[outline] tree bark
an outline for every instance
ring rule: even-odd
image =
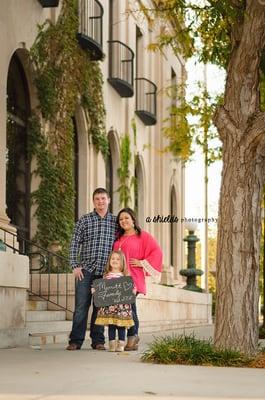
[[[248,354],[256,353],[258,342],[259,258],[260,254],[261,214],[261,202],[264,184],[265,154],[265,117],[259,108],[259,68],[261,53],[265,44],[265,7],[256,0],[247,0],[243,19],[233,26],[233,30],[237,33],[237,37],[234,41],[228,68],[224,105],[217,110],[215,120],[223,145],[223,169],[218,224],[217,263],[217,289],[216,320],[214,341],[216,346],[223,348],[234,348]],[[240,39],[237,32],[241,34]]]
[[[217,276],[217,303],[216,310],[215,343],[218,347],[235,348],[246,353],[253,353],[257,350],[258,338],[258,311],[259,289],[259,252],[261,228],[261,200],[263,192],[264,170],[264,161],[256,159],[250,151],[239,146],[227,148],[223,167],[222,188],[220,202],[220,211],[218,225]]]

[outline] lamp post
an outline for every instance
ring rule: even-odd
[[[196,266],[195,256],[196,250],[196,242],[200,240],[194,233],[197,227],[197,224],[193,222],[189,222],[185,224],[185,227],[188,231],[188,235],[183,240],[187,242],[188,254],[187,269],[181,269],[180,274],[187,277],[187,284],[183,289],[199,292],[202,292],[202,289],[196,284],[196,280],[197,276],[201,276],[204,272],[200,269],[197,269]]]

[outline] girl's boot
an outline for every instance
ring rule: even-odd
[[[124,351],[125,341],[120,340],[119,339],[118,344],[116,351],[118,352],[122,352]]]
[[[110,340],[109,343],[109,351],[111,352],[115,352],[116,350],[116,341],[114,340]]]

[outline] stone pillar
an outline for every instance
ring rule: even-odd
[[[173,274],[172,267],[167,265],[164,265],[163,268],[161,275],[161,279],[160,284],[169,286],[173,286]]]
[[[6,120],[7,116],[6,111],[6,86],[4,83],[3,78],[0,82],[0,180],[1,184],[0,199],[0,227],[7,228],[9,223],[9,219],[6,214],[6,189],[5,191],[6,185]],[[2,76],[6,76],[6,71],[0,66],[0,71]]]

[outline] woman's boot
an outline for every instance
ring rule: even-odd
[[[127,339],[127,343],[124,349],[126,351],[131,351],[138,350],[138,346],[139,338],[138,336],[128,336]]]

